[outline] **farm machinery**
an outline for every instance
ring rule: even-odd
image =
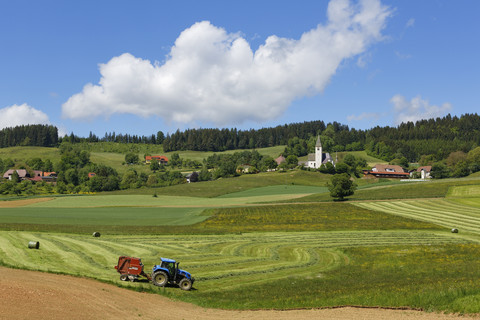
[[[157,286],[164,287],[168,284],[173,285],[178,285],[183,290],[190,290],[195,280],[190,273],[179,268],[179,262],[165,258],[161,258],[161,265],[153,265],[151,276],[144,272],[144,266],[140,258],[124,256],[120,256],[118,262],[115,268],[120,274],[120,280],[125,281],[129,280],[134,281],[139,280],[140,277],[144,277],[155,285]]]

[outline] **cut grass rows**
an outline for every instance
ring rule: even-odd
[[[150,272],[152,265],[160,262],[160,257],[168,257],[176,259],[199,280],[195,286],[205,292],[228,288],[232,289],[246,285],[243,277],[248,277],[248,284],[270,281],[292,276],[299,277],[317,277],[323,272],[345,265],[348,261],[341,248],[355,247],[388,246],[400,244],[421,245],[456,243],[466,242],[460,236],[452,237],[450,233],[438,232],[406,231],[356,231],[358,232],[288,233],[266,233],[222,236],[103,236],[99,238],[83,235],[18,232],[0,232],[1,263],[8,266],[83,276],[118,283],[118,275],[113,268],[121,254],[141,257],[145,265],[146,272]],[[40,250],[30,250],[25,247],[30,240],[41,241]],[[127,286],[148,285],[141,284],[120,283]]]
[[[440,199],[438,200],[426,200],[404,201],[375,202],[367,203],[356,203],[355,205],[363,208],[401,216],[434,223],[449,228],[457,228],[474,233],[480,234],[480,208],[476,208],[451,201]]]

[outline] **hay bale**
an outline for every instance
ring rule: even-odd
[[[458,233],[458,229],[454,228],[450,231],[453,233]]]
[[[93,235],[93,237],[100,237],[101,234],[98,232],[94,232]]]
[[[30,241],[28,244],[28,248],[31,249],[39,249],[40,243],[37,241]]]

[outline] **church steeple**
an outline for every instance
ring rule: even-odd
[[[320,139],[320,135],[319,137],[318,135],[317,140],[315,147],[315,168],[317,168],[317,169],[321,166],[323,159],[322,145]]]
[[[322,148],[322,145],[320,140],[320,136],[317,136],[317,138],[316,145],[314,146]]]

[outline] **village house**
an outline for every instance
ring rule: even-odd
[[[283,155],[280,155],[279,157],[275,159],[275,162],[277,163],[277,167],[278,166],[287,160],[286,159]]]
[[[405,171],[402,167],[398,165],[378,164],[371,169],[373,170],[363,170],[363,172],[365,176],[370,175],[379,178],[408,178],[411,174]]]
[[[431,178],[430,174],[431,172],[432,166],[422,166],[410,172],[410,174],[411,177],[418,177],[422,179],[427,179]]]
[[[39,170],[35,170],[32,178],[26,169],[11,169],[9,170],[8,170],[4,173],[3,178],[10,180],[12,179],[12,175],[14,171],[16,171],[21,181],[22,180],[29,180],[37,182],[45,181],[46,182],[55,182],[57,177],[56,172],[44,172]]]
[[[152,160],[155,160],[162,164],[168,164],[168,158],[165,156],[156,155],[152,156],[146,156],[145,158],[145,162],[146,164],[150,164]]]
[[[9,169],[4,173],[3,178],[10,180],[12,180],[12,174],[16,171],[18,175],[21,180],[24,180],[30,177],[29,173],[24,169],[19,169],[13,170],[15,169]]]

